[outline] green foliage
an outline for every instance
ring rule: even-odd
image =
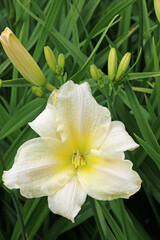
[[[57,88],[67,79],[71,79],[76,82],[88,81],[91,87],[93,95],[99,104],[109,107],[113,119],[122,121],[125,125],[127,130],[141,146],[133,152],[127,152],[126,157],[134,163],[134,167],[141,177],[143,181],[141,190],[129,199],[124,201],[120,199],[109,202],[102,202],[88,198],[81,210],[74,223],[62,217],[53,214],[49,211],[46,198],[28,199],[23,198],[18,191],[9,191],[3,184],[0,178],[0,202],[1,206],[0,215],[0,240],[9,239],[13,240],[26,239],[44,240],[69,239],[76,240],[80,239],[125,240],[159,240],[160,215],[157,208],[160,203],[160,148],[159,144],[160,136],[160,74],[159,69],[160,53],[160,26],[155,14],[152,0],[124,0],[120,1],[98,0],[75,0],[71,1],[41,0],[32,0],[28,1],[22,0],[1,0],[0,25],[1,32],[7,26],[15,33],[40,66],[48,81]],[[12,166],[17,149],[26,141],[36,136],[35,132],[26,124],[35,118],[45,107],[49,92],[45,89],[43,98],[38,98],[32,94],[31,85],[20,75],[7,58],[0,45],[0,79],[3,80],[0,89],[0,174],[1,177],[4,170],[8,169]],[[136,64],[124,78],[118,86],[110,86],[108,82],[107,62],[110,46],[116,49],[119,63],[124,54],[128,51],[132,54],[130,66],[133,65],[142,47],[141,54]],[[59,78],[50,72],[43,53],[44,46],[49,46],[53,51],[56,57],[62,52],[65,57],[65,76]],[[103,71],[103,88],[91,79],[90,69],[91,63]]]

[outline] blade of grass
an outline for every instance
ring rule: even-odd
[[[135,136],[140,144],[144,149],[149,156],[153,159],[159,169],[160,169],[160,154],[157,153],[149,144],[144,141],[139,137],[135,134]]]
[[[155,80],[156,95],[155,96],[157,100],[158,113],[160,117],[160,77],[155,77],[156,82]],[[155,71],[159,71],[159,62],[157,54],[157,52],[155,44],[154,38],[152,38],[153,51],[154,65],[154,69]]]
[[[99,204],[101,207],[103,213],[111,228],[118,240],[127,240],[127,239],[124,235],[114,219],[111,215],[107,208],[104,204],[105,203],[99,202]]]
[[[129,101],[134,114],[136,120],[143,137],[144,137],[145,141],[152,146],[155,150],[155,151],[160,152],[159,144],[158,144],[155,136],[149,124],[146,119],[146,118],[143,113],[140,105],[136,96],[131,87],[130,83],[127,81],[124,82],[124,87]]]
[[[24,228],[24,224],[21,212],[18,204],[18,200],[14,192],[11,194],[11,196],[13,201],[17,214],[20,224],[21,231],[22,235],[22,240],[27,240],[26,235],[25,229]]]
[[[94,49],[87,60],[83,66],[80,71],[79,71],[70,78],[75,82],[80,82],[84,76],[87,69],[92,59],[99,47],[105,36],[107,32],[114,22],[115,20],[118,16],[117,14],[111,21],[106,28],[99,40]]]
[[[97,227],[98,228],[101,239],[102,240],[110,239],[110,237],[108,235],[107,227],[102,211],[100,207],[99,206],[97,201],[90,198],[89,199],[93,212]]]

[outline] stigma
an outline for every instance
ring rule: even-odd
[[[78,151],[73,151],[72,159],[72,163],[75,167],[76,168],[84,166],[86,164],[85,157],[85,156],[80,153],[78,149],[76,150]]]

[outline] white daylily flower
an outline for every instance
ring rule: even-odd
[[[80,210],[82,205],[85,201],[87,194],[90,196],[99,200],[110,200],[118,198],[128,198],[140,189],[141,184],[141,180],[138,174],[132,170],[132,162],[125,160],[123,151],[135,149],[138,146],[125,130],[124,125],[118,121],[111,122],[110,113],[108,109],[99,105],[92,96],[87,82],[80,85],[75,84],[70,80],[59,89],[55,107],[48,103],[46,108],[33,122],[29,123],[33,130],[37,132],[41,137],[27,141],[18,150],[13,166],[9,171],[5,171],[3,175],[4,184],[10,189],[19,188],[22,195],[29,198],[35,197],[48,196],[49,207],[52,212],[63,216],[73,221]]]

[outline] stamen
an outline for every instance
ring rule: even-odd
[[[78,149],[76,150],[78,151],[73,151],[72,159],[72,163],[75,167],[76,168],[83,166],[86,164],[85,160],[85,156],[80,153]]]

